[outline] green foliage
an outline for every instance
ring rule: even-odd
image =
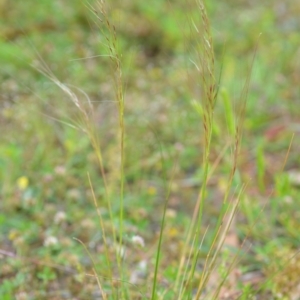
[[[150,299],[188,299],[196,298],[217,299],[223,293],[238,295],[242,300],[257,297],[297,298],[298,249],[300,221],[298,205],[299,191],[298,92],[299,72],[298,51],[299,45],[297,1],[271,1],[268,7],[258,1],[251,3],[232,1],[225,2],[207,1],[209,22],[205,21],[206,13],[198,7],[197,1],[113,1],[99,20],[100,10],[95,14],[81,1],[31,1],[0,1],[1,30],[0,51],[0,119],[2,130],[0,145],[0,223],[1,233],[0,291],[1,299],[43,299],[50,298],[50,290],[56,298]],[[287,162],[285,158],[293,132],[297,132]],[[146,247],[140,247],[133,242],[135,236],[143,237]],[[251,59],[258,43],[257,59],[251,72]],[[236,241],[227,250],[222,245]],[[253,283],[243,280],[254,275]],[[248,102],[245,110],[244,105],[248,88]],[[91,7],[97,7],[97,1],[90,1]],[[256,279],[253,270],[262,276]],[[246,83],[251,73],[251,85]],[[66,83],[58,88],[55,83]],[[232,281],[231,273],[238,274]]]
[[[44,267],[41,271],[37,273],[37,278],[41,280],[42,282],[42,284],[46,285],[50,282],[56,279],[57,277],[54,271],[48,267]]]

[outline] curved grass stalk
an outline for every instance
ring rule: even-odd
[[[124,172],[125,152],[125,135],[124,112],[124,93],[121,60],[121,56],[119,52],[115,26],[109,21],[104,1],[100,0],[96,4],[95,8],[91,6],[89,7],[96,17],[99,22],[104,25],[108,31],[107,35],[101,26],[99,26],[107,42],[108,56],[111,62],[112,71],[111,72],[113,78],[115,93],[115,97],[118,104],[119,124],[120,162],[120,181],[119,204],[119,218],[118,241],[116,237],[115,239],[116,253],[118,269],[122,280],[124,279],[125,271],[124,265],[122,259],[123,259],[121,251],[117,251],[119,247],[122,247],[124,230],[123,226],[124,214],[124,188],[125,176]],[[121,290],[123,299],[128,299],[128,291],[126,287]],[[99,11],[101,16],[99,16],[98,11]]]

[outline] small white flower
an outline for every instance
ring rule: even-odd
[[[65,212],[61,211],[59,211],[55,214],[54,218],[54,222],[55,224],[59,224],[65,221],[66,220],[66,216]]]
[[[19,293],[15,295],[16,299],[17,300],[25,300],[29,299],[29,297],[27,293],[25,292],[19,292]]]
[[[63,166],[56,166],[54,170],[54,172],[58,175],[65,175],[66,171],[66,168]]]
[[[136,235],[131,238],[133,239],[131,239],[133,244],[143,248],[144,246],[145,248],[145,242],[143,238],[140,236]]]
[[[58,244],[58,239],[56,237],[52,236],[48,236],[44,241],[44,243],[43,243],[45,247],[51,247]]]
[[[173,219],[175,218],[177,214],[176,210],[169,208],[166,210],[166,217]]]
[[[294,202],[292,197],[288,195],[286,196],[285,196],[283,200],[286,202],[284,203],[290,204]]]
[[[146,278],[147,272],[147,266],[148,264],[146,260],[143,260],[139,262],[137,266],[133,271],[131,274],[130,279],[130,283],[134,284],[138,284],[141,283],[142,280]]]

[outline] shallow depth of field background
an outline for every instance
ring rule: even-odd
[[[120,150],[117,141],[118,119],[109,59],[98,55],[106,55],[105,41],[89,9],[80,0],[4,1],[0,3],[0,121],[1,127],[0,150],[0,250],[0,291],[1,299],[101,299],[95,278],[83,275],[91,270],[91,262],[82,245],[72,238],[80,239],[92,254],[102,276],[101,264],[103,249],[101,231],[88,180],[89,173],[100,207],[104,197],[104,189],[95,154],[86,135],[80,130],[81,124],[80,114],[72,102],[52,83],[35,69],[43,60],[59,80],[70,85],[85,102],[83,90],[95,105],[93,119],[103,153],[105,172],[115,199],[112,203],[112,210],[118,215]],[[300,3],[296,1],[230,1],[209,1],[207,8],[212,28],[218,71],[222,73],[219,96],[215,113],[215,125],[211,159],[213,164],[228,142],[228,128],[224,98],[237,103],[257,45],[257,52],[250,85],[238,171],[234,179],[234,187],[241,188],[243,182],[247,184],[232,230],[233,247],[246,249],[235,270],[238,275],[234,277],[236,289],[248,288],[255,290],[265,283],[257,294],[263,299],[298,299],[300,263],[297,254],[299,248],[300,128]],[[116,26],[119,45],[122,53],[125,91],[125,109],[126,139],[124,237],[128,267],[132,276],[132,299],[140,299],[140,291],[146,294],[151,283],[151,271],[164,203],[164,175],[173,182],[168,208],[159,281],[162,289],[171,290],[183,240],[201,183],[201,173],[203,133],[201,120],[193,105],[197,92],[198,81],[190,60],[193,50],[193,40],[189,34],[187,16],[198,16],[196,4],[182,1],[161,1],[115,0],[110,3],[109,18]],[[210,181],[205,208],[205,223],[213,227],[230,167],[230,152],[223,155]],[[141,248],[129,242],[135,234],[145,239],[145,247]],[[108,214],[103,205],[102,212],[108,236],[111,230]],[[294,138],[286,165],[284,161],[294,133]],[[163,153],[165,170],[161,163],[161,148]],[[204,243],[203,258],[208,252]]]

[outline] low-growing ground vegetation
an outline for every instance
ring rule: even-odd
[[[299,18],[300,4],[296,1],[229,1],[222,3],[215,1],[184,1],[93,1],[4,1],[0,2],[0,121],[1,125],[0,154],[0,295],[3,299],[299,299],[299,192],[300,180],[299,139],[300,23]]]

